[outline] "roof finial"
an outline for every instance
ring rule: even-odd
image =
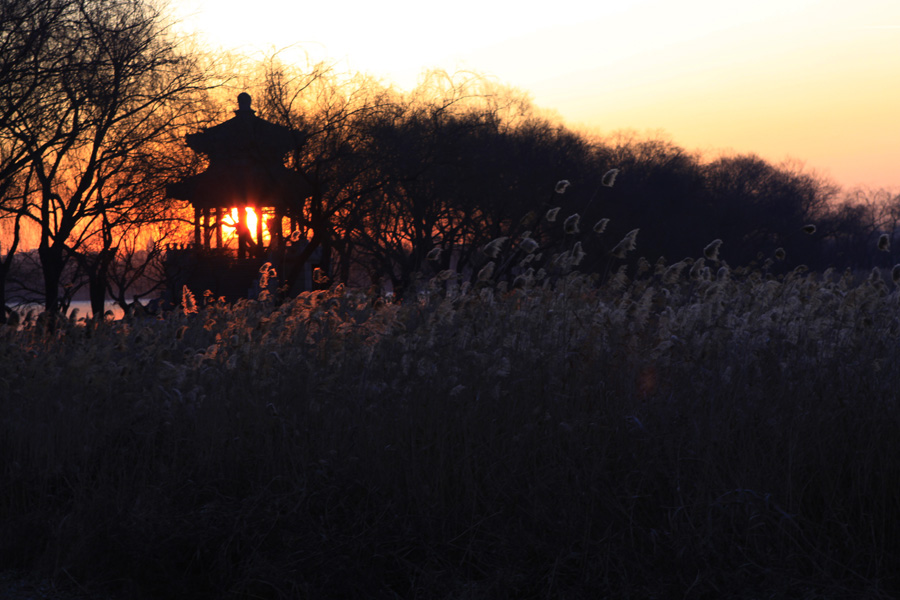
[[[247,112],[254,115],[255,111],[251,109],[251,104],[252,100],[250,94],[243,92],[238,95],[237,99],[238,103],[238,111],[235,113],[240,113]]]

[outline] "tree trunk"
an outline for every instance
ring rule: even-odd
[[[62,275],[64,264],[62,246],[52,245],[54,246],[43,246],[39,248],[39,257],[41,262],[44,281],[45,295],[45,310],[51,314],[56,314],[59,310],[59,285]]]
[[[7,323],[6,289],[7,277],[12,265],[13,257],[10,252],[0,263],[0,324]]]
[[[99,252],[96,258],[96,263],[93,269],[89,269],[89,289],[92,315],[95,321],[102,320],[105,313],[105,302],[107,283],[107,278],[109,267],[115,254],[115,250],[105,249]]]
[[[1,265],[0,265],[0,325],[7,323],[6,289],[6,278]]]
[[[105,277],[96,276],[89,279],[89,290],[92,316],[94,320],[102,320],[105,310],[105,292],[106,284]]]
[[[314,233],[313,236],[301,253],[292,263],[290,268],[286,274],[285,282],[288,288],[288,293],[293,292],[299,280],[303,273],[303,268],[313,253],[321,244],[321,237]]]

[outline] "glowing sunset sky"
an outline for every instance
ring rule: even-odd
[[[569,126],[607,133],[620,129],[663,130],[674,142],[690,150],[754,152],[774,162],[793,157],[845,186],[900,187],[900,0],[680,0],[563,0],[513,3],[490,0],[458,0],[450,4],[415,0],[352,0],[314,3],[279,0],[173,0],[185,28],[201,33],[212,45],[239,48],[247,53],[295,45],[315,59],[330,59],[351,70],[367,72],[409,90],[425,68],[472,69],[529,92],[538,107],[555,110]]]

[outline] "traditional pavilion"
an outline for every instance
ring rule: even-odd
[[[167,186],[167,196],[189,201],[194,209],[194,247],[204,249],[223,248],[223,226],[236,228],[238,236],[237,259],[263,259],[269,252],[269,247],[281,248],[284,235],[283,223],[286,216],[293,225],[297,222],[305,199],[311,195],[311,188],[301,174],[286,167],[283,157],[296,147],[294,133],[289,128],[271,123],[255,115],[249,94],[241,93],[238,97],[238,107],[233,118],[218,125],[186,136],[186,144],[193,150],[206,156],[209,163],[206,171]],[[252,208],[257,217],[254,224],[248,217],[247,208]],[[264,225],[269,234],[269,246],[264,241]]]
[[[194,242],[192,247],[173,247],[168,249],[165,262],[168,300],[176,304],[183,285],[199,295],[209,289],[214,295],[234,299],[258,295],[259,268],[267,262],[276,267],[278,275],[268,281],[270,287],[287,283],[291,290],[312,289],[311,273],[322,258],[321,248],[301,264],[297,259],[306,242],[302,239],[293,244],[285,239],[284,225],[288,221],[291,232],[300,223],[305,199],[311,195],[311,188],[302,174],[285,167],[285,156],[296,147],[295,133],[289,128],[273,124],[255,115],[249,94],[240,93],[234,117],[220,124],[186,136],[186,146],[208,158],[208,168],[203,172],[167,186],[168,197],[189,201],[194,209]],[[226,247],[223,226],[237,231],[237,249]],[[250,218],[247,209],[252,209],[256,218]]]

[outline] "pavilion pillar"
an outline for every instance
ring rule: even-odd
[[[238,207],[238,221],[237,225],[238,241],[238,259],[241,260],[246,258],[247,252],[249,229],[247,225],[246,210],[242,207]]]
[[[220,249],[223,247],[222,222],[222,209],[218,205],[215,209],[216,242],[216,247]]]
[[[203,246],[207,251],[210,247],[210,240],[211,236],[210,225],[210,211],[209,207],[205,207],[202,209],[203,215]]]
[[[260,257],[263,256],[264,243],[263,242],[263,231],[264,211],[262,207],[256,207],[257,219],[257,251]]]
[[[274,228],[270,230],[270,235],[276,236],[280,243],[284,236],[283,228],[284,210],[280,208],[274,208],[274,218],[273,220]]]
[[[194,207],[194,244],[195,248],[199,248],[201,245],[201,209],[198,207]]]

